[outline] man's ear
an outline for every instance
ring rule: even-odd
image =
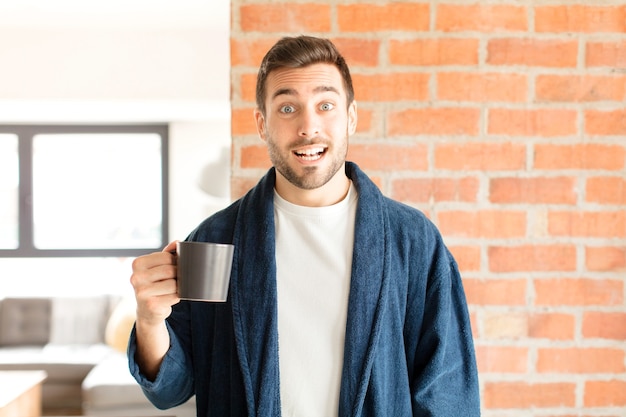
[[[357,104],[356,100],[353,100],[351,104],[349,105],[348,110],[348,134],[351,135],[355,133],[357,125],[358,118],[357,113]]]
[[[261,111],[257,108],[254,111],[254,116],[256,124],[257,130],[257,132],[261,140],[266,141],[266,126],[265,119]]]

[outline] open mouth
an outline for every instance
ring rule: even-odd
[[[307,149],[299,150],[294,151],[294,154],[300,159],[307,162],[319,160],[323,156],[327,148],[319,146],[320,147],[312,147]]]

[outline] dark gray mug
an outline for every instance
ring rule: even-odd
[[[178,295],[181,299],[197,301],[225,302],[227,298],[234,249],[234,245],[203,242],[196,242],[182,241],[177,243],[177,275]]]

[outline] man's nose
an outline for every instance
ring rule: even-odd
[[[321,120],[319,116],[314,110],[308,110],[303,112],[301,116],[298,134],[301,137],[305,137],[310,138],[319,135],[320,131],[320,126]]]

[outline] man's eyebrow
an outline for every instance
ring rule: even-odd
[[[339,94],[340,94],[338,89],[333,86],[327,86],[323,85],[315,88],[314,91],[315,93],[328,92],[333,92]]]
[[[272,99],[273,99],[281,95],[291,95],[295,96],[298,95],[296,90],[289,88],[281,88],[283,89],[279,89],[272,94]]]
[[[286,95],[299,96],[298,92],[294,89],[290,88],[283,88],[279,89],[272,94],[272,100],[281,95]],[[339,90],[332,86],[321,85],[317,87],[313,90],[315,94],[316,93],[329,92],[333,92],[337,94],[340,94]]]

